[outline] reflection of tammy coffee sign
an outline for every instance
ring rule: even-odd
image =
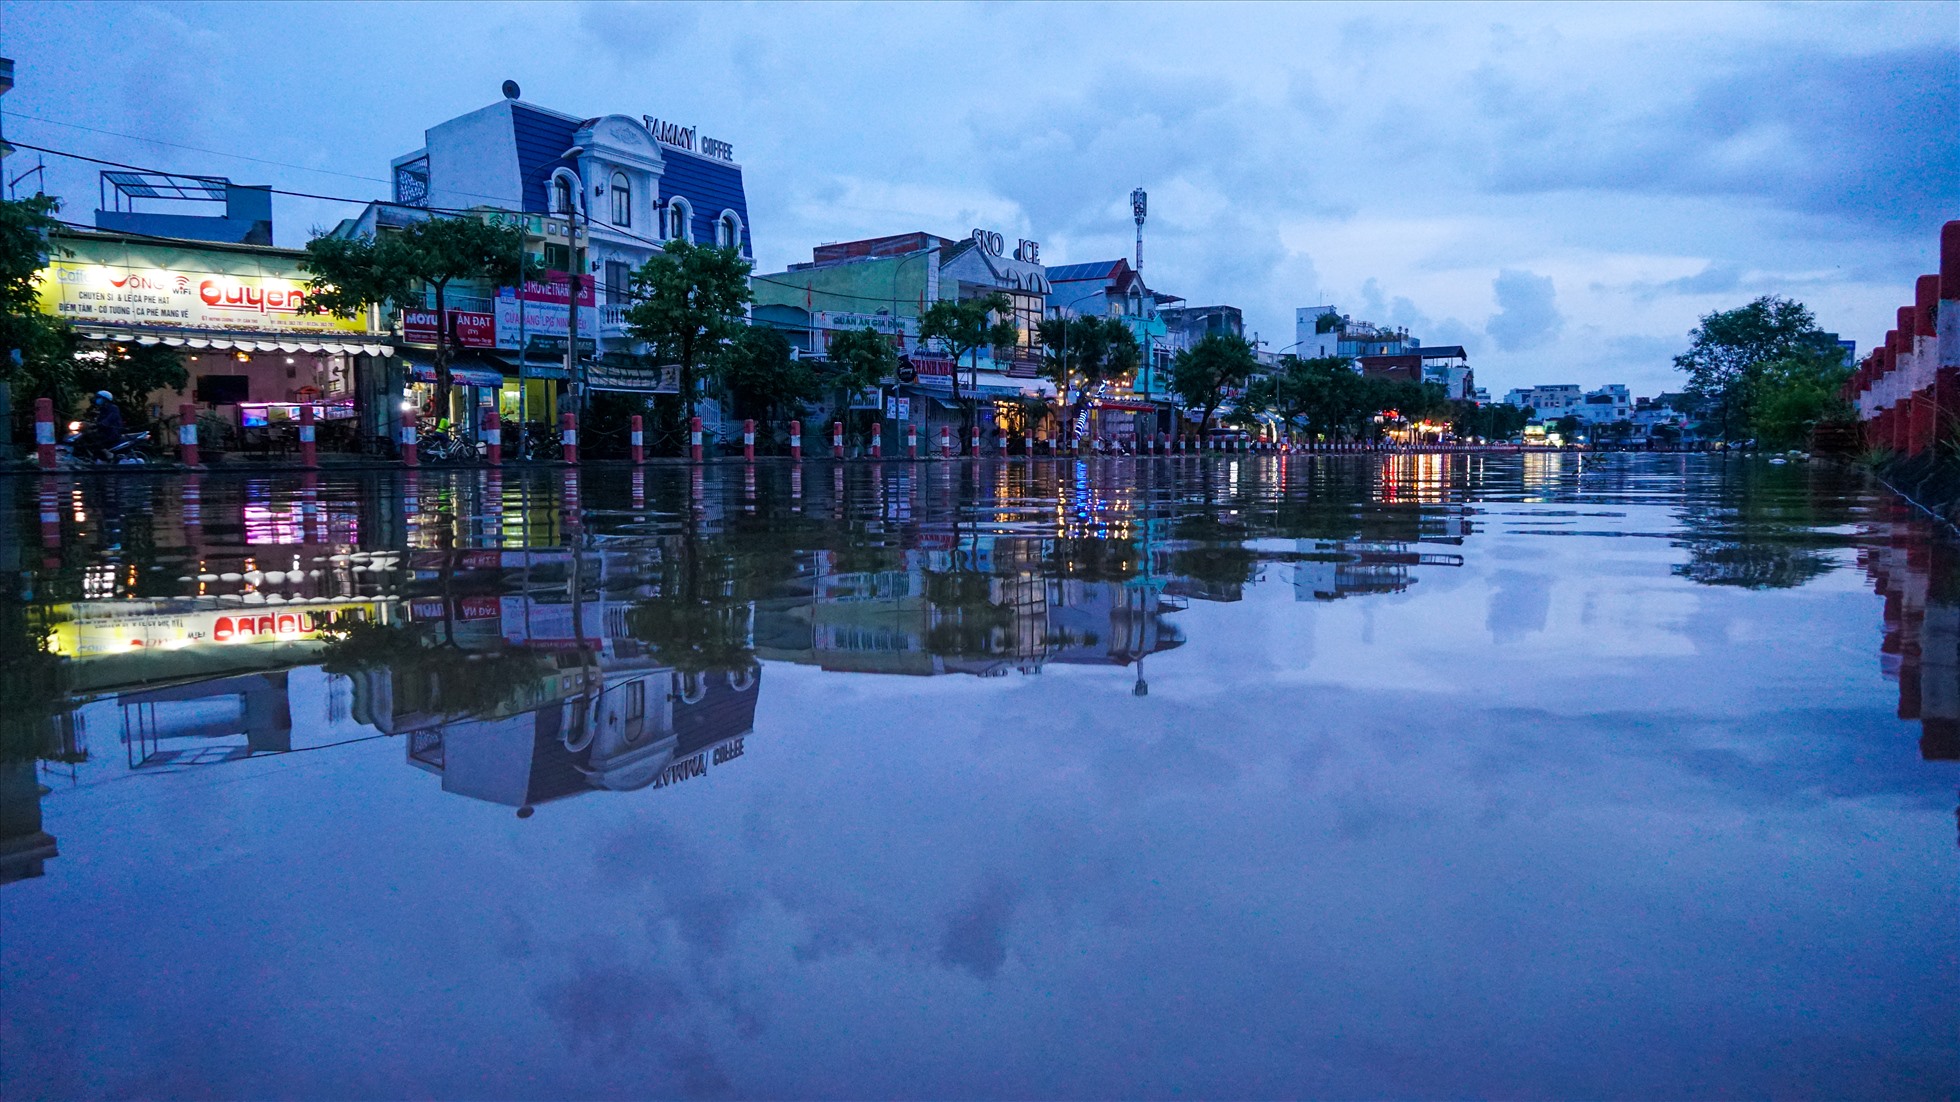
[[[732,162],[732,144],[712,138],[700,138],[696,128],[654,118],[650,116],[643,116],[643,123],[651,136],[659,143],[727,162]]]

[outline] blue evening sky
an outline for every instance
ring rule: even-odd
[[[1408,326],[1427,343],[1464,343],[1480,383],[1494,391],[1541,382],[1626,382],[1642,395],[1679,384],[1668,363],[1700,314],[1777,292],[1809,303],[1824,325],[1869,347],[1935,260],[1938,224],[1960,214],[1960,5],[1483,6],[545,5],[10,4],[0,5],[0,48],[17,61],[17,86],[2,103],[10,139],[159,168],[360,199],[383,196],[388,158],[420,146],[424,127],[495,101],[502,79],[519,80],[527,100],[575,114],[655,114],[732,142],[745,169],[759,269],[779,270],[820,242],[922,229],[958,237],[977,225],[1040,240],[1048,263],[1106,259],[1131,251],[1130,188],[1151,192],[1144,261],[1150,284],[1200,303],[1235,303],[1271,350],[1291,343],[1293,308],[1332,302],[1358,318]],[[274,207],[280,244],[297,244],[353,207],[284,197]],[[94,167],[56,161],[46,175],[76,221],[88,221],[97,193]]]

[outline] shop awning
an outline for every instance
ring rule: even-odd
[[[454,384],[476,387],[501,387],[507,378],[505,364],[481,353],[464,352],[453,354],[449,366]],[[436,382],[436,374],[432,358],[418,354],[412,359],[404,357],[403,364],[412,379],[421,382]]]
[[[393,346],[363,334],[291,333],[242,333],[218,330],[171,329],[160,327],[109,327],[82,325],[77,328],[83,339],[184,348],[191,351],[211,350],[294,354],[311,353],[350,355],[391,356],[395,351]]]
[[[961,377],[961,396],[988,399],[1031,397],[1051,397],[1056,393],[1053,383],[1046,379],[1018,379],[999,372],[982,370],[975,375],[963,371]],[[928,392],[950,394],[951,378],[922,375],[914,385]]]

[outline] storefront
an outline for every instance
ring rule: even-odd
[[[152,420],[173,420],[182,402],[200,406],[206,428],[222,429],[225,438],[206,440],[212,450],[253,439],[310,404],[321,418],[350,425],[343,433],[322,433],[322,439],[360,448],[363,436],[380,432],[378,424],[358,427],[370,403],[363,396],[387,390],[394,342],[374,327],[372,315],[348,319],[302,312],[308,275],[300,268],[305,252],[248,245],[169,240],[139,235],[64,229],[50,239],[50,260],[39,281],[41,311],[72,323],[82,342],[77,357],[105,359],[131,346],[164,346],[180,351],[189,379],[182,391],[155,391],[148,396],[145,409],[129,411]]]

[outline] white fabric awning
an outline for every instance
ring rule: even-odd
[[[299,352],[350,355],[393,356],[393,345],[360,339],[360,334],[350,334],[350,338],[316,339],[311,333],[302,338],[283,334],[265,338],[204,333],[179,335],[154,332],[141,333],[109,329],[83,328],[80,332],[84,339],[188,348],[194,350],[232,350],[248,352]]]

